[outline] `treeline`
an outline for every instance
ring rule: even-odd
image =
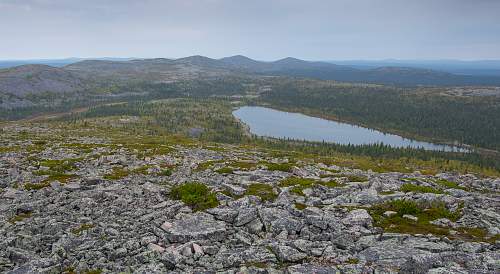
[[[394,159],[411,158],[426,161],[438,160],[444,163],[451,161],[457,161],[474,165],[481,168],[500,171],[500,155],[485,155],[474,152],[463,153],[425,150],[423,148],[417,149],[408,147],[406,148],[396,148],[381,143],[377,144],[363,145],[348,145],[320,142],[315,142],[295,141],[287,139],[268,138],[256,137],[252,140],[255,144],[274,149],[286,151],[297,151],[309,154],[323,156],[327,156],[339,153],[371,157],[375,159]]]
[[[59,119],[67,122],[75,123],[94,118],[107,118],[100,122],[119,127],[126,127],[135,131],[133,132],[141,131],[159,134],[166,133],[174,134],[191,135],[202,140],[227,143],[241,143],[246,139],[242,125],[232,116],[230,102],[222,99],[199,99],[195,98],[185,99],[168,99],[156,101],[137,101],[122,103],[97,106],[91,108],[86,112],[69,115]],[[138,120],[132,119],[130,123],[122,123],[117,119],[113,119],[113,117],[130,117],[132,116],[138,117]]]

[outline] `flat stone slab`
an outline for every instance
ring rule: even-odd
[[[160,227],[166,232],[168,240],[173,243],[185,243],[190,241],[203,240],[222,241],[226,235],[226,226],[225,222],[215,220],[212,215],[204,213],[195,213],[197,214],[185,215],[181,219],[170,222],[166,222]]]

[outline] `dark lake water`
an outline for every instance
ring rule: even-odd
[[[244,123],[249,126],[251,133],[260,136],[280,138],[288,138],[297,140],[316,141],[322,141],[341,144],[351,144],[356,145],[382,143],[395,147],[402,147],[423,148],[427,150],[462,151],[467,151],[464,149],[451,146],[413,140],[371,129],[349,124],[312,117],[298,113],[285,112],[263,107],[244,106],[234,111],[233,115]]]

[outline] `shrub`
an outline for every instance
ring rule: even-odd
[[[254,183],[250,185],[249,185],[245,193],[245,195],[251,195],[260,197],[263,201],[273,201],[275,200],[277,196],[274,192],[272,186],[266,184],[258,183]]]
[[[215,194],[205,185],[201,183],[191,182],[187,183],[173,187],[170,193],[171,198],[176,200],[180,200],[190,207],[195,211],[205,210],[206,209],[215,207],[219,205],[218,201]]]
[[[161,176],[168,176],[172,175],[172,170],[168,169],[164,169],[160,171],[158,175]]]

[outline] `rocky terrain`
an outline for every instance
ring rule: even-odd
[[[267,151],[226,145],[209,146],[191,143],[175,142],[158,144],[133,142],[116,139],[111,134],[99,136],[94,132],[73,132],[45,125],[22,125],[4,124],[0,133],[0,272],[12,273],[331,273],[496,273],[500,271],[499,235],[500,231],[500,179],[444,173],[432,175],[418,173],[379,173],[348,168],[309,159],[295,159]]]

